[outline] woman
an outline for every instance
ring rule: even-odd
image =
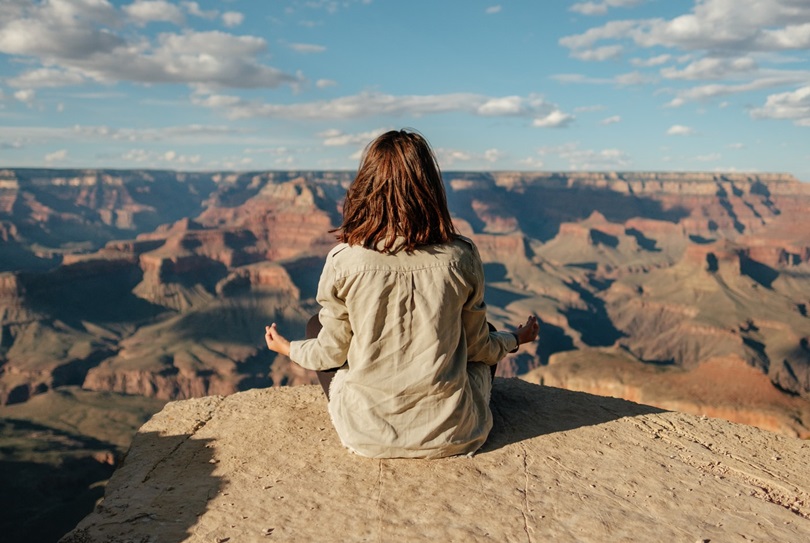
[[[451,221],[439,168],[427,141],[418,133],[404,130],[383,133],[367,146],[356,178],[348,189],[338,236],[340,243],[327,256],[317,293],[321,328],[312,339],[289,342],[278,331],[275,323],[265,328],[268,348],[286,356],[303,367],[321,372],[338,368],[330,385],[322,378],[332,421],[343,444],[352,451],[368,457],[438,457],[473,453],[484,443],[493,424],[489,403],[494,365],[507,353],[536,338],[539,326],[533,315],[513,333],[492,331],[486,320],[483,266],[474,243],[458,234]]]

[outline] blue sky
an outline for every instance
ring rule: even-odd
[[[216,1],[0,0],[0,167],[163,168],[184,170],[355,169],[363,146],[383,130],[414,126],[432,142],[443,170],[670,170],[788,172],[810,182],[810,0],[604,0],[586,1],[312,0]]]

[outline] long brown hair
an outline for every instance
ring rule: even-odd
[[[413,130],[398,130],[385,133],[373,140],[365,149],[356,178],[349,187],[343,207],[343,223],[338,229],[338,239],[351,245],[359,245],[382,252],[394,253],[401,249],[409,252],[422,245],[446,243],[458,235],[450,216],[444,187],[438,163],[428,143],[423,136]],[[396,243],[398,237],[405,238],[402,245]]]

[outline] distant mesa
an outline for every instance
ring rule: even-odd
[[[311,374],[262,349],[260,330],[274,320],[295,335],[317,307],[314,296],[323,259],[334,243],[345,189],[352,180],[352,172],[203,172],[5,169],[0,178],[0,403],[20,402],[64,384],[169,399],[235,392],[249,388],[313,382]],[[505,361],[499,370],[505,377],[555,367],[555,379],[592,391],[651,369],[668,378],[701,374],[714,393],[679,399],[678,407],[698,414],[714,408],[732,420],[755,420],[727,391],[725,373],[705,369],[718,358],[757,372],[774,391],[760,409],[800,413],[777,398],[810,400],[810,361],[801,342],[810,336],[810,218],[810,186],[786,174],[739,174],[676,172],[445,172],[449,204],[459,231],[474,240],[488,269],[490,318],[498,326],[514,324],[533,311],[543,321],[544,339]],[[579,380],[575,376],[605,365],[616,350],[627,355],[620,375]],[[769,416],[756,420],[766,427],[795,434],[808,431],[810,416],[801,416],[802,423],[789,429]],[[661,388],[646,392],[645,401],[654,404]],[[576,364],[556,363],[577,354]]]

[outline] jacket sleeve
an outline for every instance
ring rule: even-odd
[[[333,256],[335,252],[331,252],[327,257],[319,283],[316,299],[320,306],[319,318],[322,328],[317,338],[291,342],[290,349],[290,359],[307,369],[316,370],[325,370],[341,367],[346,361],[352,334],[347,308],[345,302],[338,294],[335,269],[333,263]]]
[[[484,300],[484,275],[482,262],[476,248],[472,244],[473,263],[472,261],[471,293],[462,310],[462,323],[467,343],[467,362],[482,362],[492,366],[503,358],[505,354],[517,348],[518,344],[516,337],[509,332],[490,331],[486,317],[487,309]]]

